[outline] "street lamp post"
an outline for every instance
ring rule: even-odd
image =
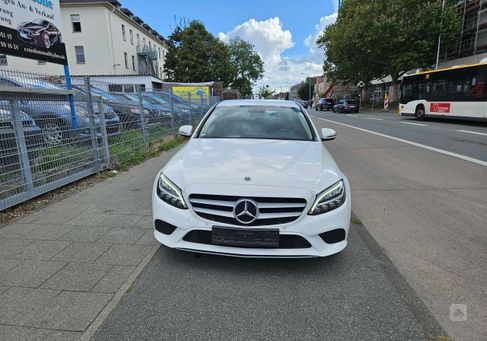
[[[445,0],[442,0],[441,16],[440,25],[440,30],[438,40],[437,52],[436,63],[435,69],[438,69],[439,65],[440,52],[441,44],[441,35],[443,19],[443,15],[445,4]]]

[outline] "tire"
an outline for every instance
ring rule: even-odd
[[[419,105],[416,107],[415,114],[416,119],[422,121],[426,119],[426,115],[424,106],[423,105]]]
[[[49,49],[51,46],[51,42],[48,34],[46,33],[48,32],[44,32],[42,35],[42,45],[47,49]]]
[[[62,144],[63,140],[65,139],[66,129],[59,121],[55,120],[51,120],[47,119],[45,123],[44,121],[41,126],[43,139],[46,144],[50,146],[54,146]]]
[[[356,112],[354,113],[359,113],[359,109],[358,109],[354,111]]]
[[[333,109],[332,107],[332,112],[335,113],[336,112],[334,107]]]

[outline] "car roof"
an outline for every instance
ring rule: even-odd
[[[245,106],[255,106],[276,107],[281,107],[298,108],[297,104],[293,101],[287,100],[254,100],[247,99],[243,100],[225,100],[219,103],[217,107],[222,107]]]

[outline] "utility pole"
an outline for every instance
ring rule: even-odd
[[[435,69],[438,69],[439,65],[440,52],[441,46],[441,35],[443,19],[443,15],[445,4],[445,0],[442,0],[441,14],[440,29],[438,41],[437,54],[436,60],[436,64]]]

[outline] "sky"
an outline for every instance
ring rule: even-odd
[[[263,79],[258,82],[256,86],[267,85],[279,91],[286,91],[291,86],[298,83],[308,76],[314,76],[322,74],[322,67],[324,59],[324,51],[318,48],[315,42],[325,27],[335,21],[337,13],[337,0],[202,0],[119,0],[124,8],[125,6],[165,37],[168,37],[182,17],[188,20],[197,19],[203,22],[208,31],[223,41],[228,42],[232,37],[237,36],[254,44],[256,50],[263,59],[265,72]]]

